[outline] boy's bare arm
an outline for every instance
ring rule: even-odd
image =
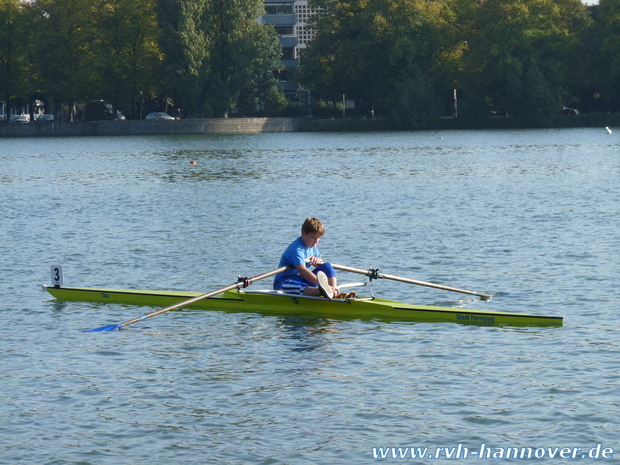
[[[310,282],[317,284],[318,282],[316,275],[309,270],[304,263],[295,267],[298,272],[300,276],[304,278]]]

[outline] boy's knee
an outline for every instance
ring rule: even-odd
[[[328,278],[335,277],[336,277],[336,272],[332,265],[330,265],[332,264],[327,262],[320,265],[316,268],[313,271],[314,274],[318,273],[318,271],[323,271]]]

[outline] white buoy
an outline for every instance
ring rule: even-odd
[[[609,127],[606,127],[607,134],[612,134],[612,132]]]

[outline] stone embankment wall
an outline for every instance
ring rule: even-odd
[[[189,119],[168,121],[160,120],[121,121],[65,122],[19,123],[0,124],[0,137],[39,137],[62,136],[114,136],[137,135],[167,135],[190,134],[245,134],[267,132],[297,132],[304,118],[223,118],[221,119]]]

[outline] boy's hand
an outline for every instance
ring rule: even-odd
[[[323,261],[321,257],[310,256],[309,258],[308,256],[308,260],[311,266],[317,266],[323,263]]]

